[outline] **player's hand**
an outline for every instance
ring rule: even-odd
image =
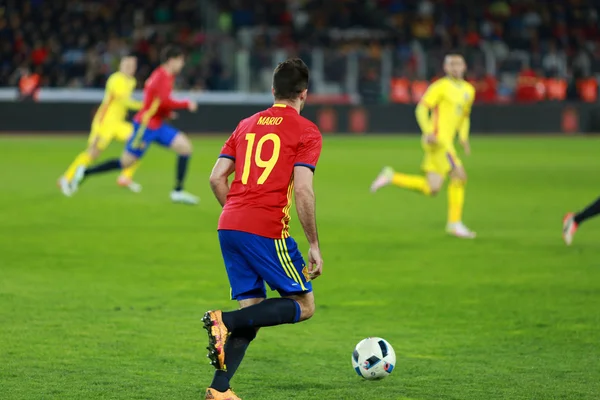
[[[465,155],[469,156],[471,155],[471,151],[470,144],[468,141],[462,141],[461,144],[463,148]]]
[[[311,246],[308,253],[308,272],[312,281],[318,277],[322,274],[323,262],[321,255],[320,249],[316,246]]]
[[[437,137],[433,134],[426,134],[425,136],[424,134],[424,139],[425,143],[429,145],[433,145],[437,144]]]
[[[169,116],[171,120],[175,120],[176,119],[180,116],[179,115],[177,112],[172,111]]]
[[[190,101],[188,106],[188,110],[191,112],[196,112],[198,107],[196,102],[194,102]]]

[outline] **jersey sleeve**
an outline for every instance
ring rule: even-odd
[[[171,85],[167,81],[167,80],[164,76],[160,76],[153,82],[154,88],[154,92],[162,107],[165,107],[171,109],[183,109],[187,108],[190,104],[188,100],[184,100],[182,101],[171,98]]]
[[[311,126],[306,129],[301,137],[298,152],[293,166],[303,166],[315,171],[322,149],[322,135],[316,126]]]
[[[239,125],[224,144],[220,152],[219,157],[220,158],[226,158],[235,161],[236,157],[236,146],[235,142],[236,140],[235,138],[239,127]]]
[[[435,109],[441,100],[443,92],[442,82],[438,81],[430,85],[423,97],[418,104],[415,111],[416,119],[419,126],[424,135],[435,134],[435,128],[431,110]]]

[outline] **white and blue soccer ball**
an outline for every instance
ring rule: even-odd
[[[386,377],[391,374],[395,367],[396,363],[396,357],[395,352],[391,345],[384,339],[376,337],[369,337],[359,342],[354,349],[352,356],[352,364],[357,374],[363,378],[369,380],[381,379]]]

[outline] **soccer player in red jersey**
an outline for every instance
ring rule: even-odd
[[[209,338],[209,357],[217,369],[212,383],[206,392],[206,399],[233,400],[239,399],[231,390],[230,381],[238,368],[250,343],[254,339],[259,328],[303,321],[312,317],[315,307],[311,281],[321,275],[323,262],[320,252],[315,213],[315,199],[313,187],[313,176],[322,147],[322,137],[317,127],[299,114],[306,102],[309,74],[309,70],[301,59],[290,59],[278,65],[273,74],[273,91],[275,103],[272,107],[241,121],[223,147],[210,178],[211,188],[223,208],[218,227],[219,240],[232,292],[232,299],[237,300],[241,309],[229,312],[208,311],[203,319]],[[306,265],[296,243],[289,235],[290,211],[295,194],[297,213],[310,246]],[[280,294],[280,298],[267,299],[265,282]],[[234,178],[230,186],[228,177],[233,174]]]
[[[198,204],[199,198],[183,190],[183,184],[192,150],[192,145],[187,135],[163,121],[174,116],[174,110],[181,109],[187,109],[194,113],[197,109],[196,103],[188,100],[178,101],[171,97],[175,77],[182,69],[184,65],[184,55],[181,49],[174,47],[167,47],[162,54],[162,65],[154,71],[145,83],[143,105],[141,110],[135,115],[133,125],[134,131],[126,146],[125,150],[119,159],[113,159],[88,169],[84,167],[79,168],[74,179],[74,192],[83,179],[92,175],[129,167],[139,160],[145,153],[151,143],[155,142],[176,152],[178,156],[176,182],[175,187],[170,196],[173,202],[189,204]]]

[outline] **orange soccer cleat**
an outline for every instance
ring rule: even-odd
[[[206,329],[208,333],[209,344],[207,348],[209,350],[208,357],[211,361],[211,365],[220,370],[226,370],[225,359],[225,352],[224,347],[229,335],[229,332],[222,319],[222,311],[217,310],[217,311],[207,311],[202,319],[204,325],[204,329]]]
[[[230,389],[223,393],[216,390],[212,388],[208,388],[206,392],[205,399],[206,400],[242,400]]]
[[[575,234],[578,228],[578,224],[574,219],[576,213],[567,213],[563,219],[563,229],[562,234],[564,242],[568,245],[571,245]]]

